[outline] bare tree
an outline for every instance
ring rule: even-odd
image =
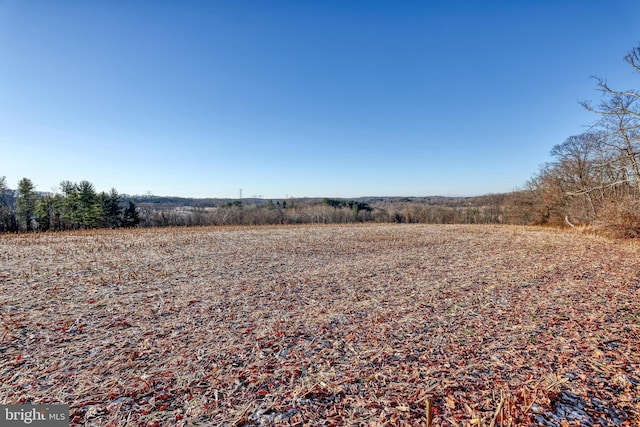
[[[602,132],[596,133],[586,133],[569,137],[564,143],[554,146],[550,154],[556,159],[551,167],[555,169],[558,179],[558,184],[561,190],[567,198],[567,205],[572,205],[572,217],[578,216],[581,221],[591,221],[595,219],[602,204],[605,189],[610,186],[615,186],[617,183],[607,179],[607,174],[603,170],[609,167],[610,163],[607,159],[605,137]]]
[[[601,116],[597,124],[605,133],[607,145],[618,152],[619,170],[624,172],[624,177],[629,185],[638,188],[640,184],[640,92],[632,89],[624,90],[616,90],[610,87],[606,80],[597,77],[598,83],[597,88],[602,93],[604,98],[598,107],[594,107],[588,102],[581,103],[585,108]],[[630,51],[624,58],[627,63],[640,73],[640,45]]]

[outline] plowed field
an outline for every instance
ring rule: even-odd
[[[0,403],[69,403],[73,425],[109,426],[198,425],[333,425],[492,426],[565,425],[640,426],[640,262],[629,244],[553,230],[499,226],[364,225],[360,226],[292,226],[257,228],[207,228],[119,230],[0,236]]]

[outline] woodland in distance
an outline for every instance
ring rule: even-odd
[[[192,199],[175,197],[139,196],[121,195],[114,188],[108,193],[98,193],[89,181],[73,182],[63,181],[57,194],[36,192],[34,183],[28,178],[21,179],[15,190],[11,190],[5,178],[0,175],[0,232],[50,231],[99,228],[175,226],[376,222],[457,224],[505,224],[582,226],[616,237],[637,237],[640,233],[640,90],[613,88],[605,79],[597,78],[597,89],[602,95],[599,104],[581,103],[598,118],[588,132],[569,137],[551,149],[552,160],[544,165],[523,187],[513,192],[472,197],[368,197],[351,200],[320,198],[304,198],[280,200],[248,199]],[[623,60],[640,74],[640,44],[627,53]]]

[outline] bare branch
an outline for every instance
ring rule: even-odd
[[[575,225],[572,224],[569,220],[569,219],[567,215],[566,214],[564,219],[567,224],[573,228],[576,228]]]
[[[618,185],[627,184],[628,182],[625,178],[625,180],[621,180],[614,182],[608,183],[604,185],[586,189],[574,192],[566,192],[567,197],[568,196],[578,196],[587,194],[593,192],[597,190],[605,189],[614,187]]]
[[[639,72],[640,72],[640,44],[639,46],[634,48],[630,51],[628,53],[624,58],[624,60],[628,63],[635,69]]]

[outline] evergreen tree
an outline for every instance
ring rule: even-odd
[[[52,197],[51,203],[52,213],[51,222],[53,230],[64,230],[64,212],[65,200],[64,196],[60,194],[57,194]]]
[[[128,206],[124,210],[122,218],[122,225],[125,227],[135,227],[140,223],[140,219],[137,207],[134,202],[130,200]]]
[[[109,193],[102,192],[99,197],[101,206],[102,207],[103,227],[116,228],[121,225],[123,210],[120,205],[122,199],[114,187]]]
[[[63,194],[63,200],[61,214],[62,229],[74,229],[79,227],[81,223],[81,216],[79,208],[79,202],[78,189],[76,184],[69,181],[61,181],[60,188]]]
[[[11,201],[10,200],[10,191],[6,183],[6,177],[1,175],[0,180],[0,232],[15,230],[16,224],[15,214],[13,210]]]
[[[18,197],[16,201],[18,219],[20,223],[26,231],[33,231],[33,222],[35,210],[36,199],[34,191],[35,187],[31,180],[27,178],[24,178],[18,182]]]
[[[82,181],[77,185],[78,190],[79,216],[82,228],[96,228],[100,226],[102,221],[102,208],[93,184],[87,181]]]
[[[38,200],[36,203],[34,214],[34,218],[36,222],[38,231],[47,231],[53,228],[54,210],[54,201],[53,197],[49,196],[45,196]]]

